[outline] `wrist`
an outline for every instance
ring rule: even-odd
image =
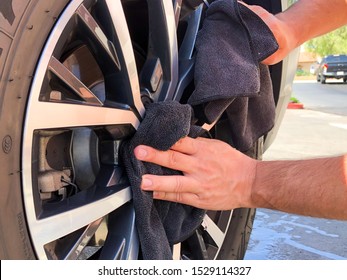
[[[272,196],[273,187],[279,183],[278,181],[277,183],[275,178],[279,179],[273,174],[274,167],[273,162],[263,161],[257,161],[254,176],[253,182],[251,186],[250,195],[249,201],[250,201],[251,208],[264,208],[273,209],[272,205],[270,201]]]
[[[276,17],[278,20],[278,24],[280,25],[279,29],[281,30],[280,34],[282,42],[283,45],[279,47],[285,49],[286,49],[287,53],[298,47],[303,43],[306,41],[303,30],[302,28],[298,28],[296,21],[292,18],[290,13],[287,13],[284,12],[277,14]]]
[[[256,183],[256,177],[258,166],[258,165],[261,161],[256,160],[251,158],[248,158],[249,161],[246,168],[244,168],[244,175],[245,173],[244,183],[241,189],[242,189],[240,199],[240,203],[241,207],[246,208],[255,208],[257,207],[255,201],[253,200],[253,196],[254,186]]]
[[[272,19],[265,22],[269,25],[269,26],[278,44],[278,50],[272,55],[263,61],[264,64],[269,64],[269,65],[277,63],[285,58],[290,52],[301,44],[300,34],[296,34],[297,30],[295,27],[295,22],[291,22],[290,17],[285,13],[280,13],[276,15],[272,15]]]

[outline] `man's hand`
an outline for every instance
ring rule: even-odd
[[[294,36],[292,31],[286,23],[282,19],[282,14],[274,15],[270,13],[262,7],[254,5],[248,5],[242,2],[241,3],[245,5],[260,17],[268,26],[274,35],[274,36],[277,41],[279,48],[274,54],[265,59],[262,63],[269,65],[275,64],[279,62],[285,58],[289,53],[291,51],[298,46],[298,40]]]
[[[254,180],[257,162],[234,149],[223,141],[201,138],[194,139],[186,137],[179,141],[168,151],[162,152],[147,146],[138,146],[135,150],[135,156],[140,160],[150,162],[183,172],[184,176],[169,176],[143,175],[141,188],[146,191],[152,191],[155,199],[166,200],[191,205],[199,208],[211,210],[228,210],[241,207],[252,207],[250,200],[251,189]]]
[[[334,30],[346,24],[347,24],[347,0],[332,0],[328,1],[324,0],[301,0],[296,2],[283,12],[274,15],[268,12],[259,6],[248,5],[242,2],[241,3],[245,5],[258,15],[268,26],[273,33],[279,45],[279,50],[262,62],[265,64],[274,64],[280,61],[284,58],[294,49],[298,47],[306,41]]]

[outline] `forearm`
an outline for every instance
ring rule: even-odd
[[[276,16],[288,26],[293,34],[290,39],[293,40],[294,46],[295,47],[299,46],[306,41],[318,36],[329,32],[346,24],[347,24],[347,0],[299,0],[287,10],[277,15]]]
[[[289,52],[298,47],[305,42],[317,36],[322,35],[342,26],[347,24],[347,0],[300,0],[283,12],[275,15],[271,14],[261,7],[249,5],[247,6],[256,13],[269,27],[273,33],[279,45],[279,49],[272,55],[263,61],[264,64],[273,64],[277,63],[287,56]]]
[[[346,157],[326,158],[296,161],[268,161],[258,162],[255,180],[252,189],[252,207],[261,208],[267,208],[303,215],[347,220],[347,156]]]

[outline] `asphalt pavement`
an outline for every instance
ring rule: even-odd
[[[264,160],[289,159],[302,159],[316,157],[333,156],[347,153],[347,84],[329,80],[325,86],[314,81],[298,81],[293,84],[293,96],[303,103],[305,109],[287,110],[277,136],[273,144],[264,154]],[[265,260],[347,260],[347,222],[306,217],[258,208],[248,249],[245,259],[254,260],[258,259]]]

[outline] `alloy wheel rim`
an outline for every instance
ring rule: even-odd
[[[118,151],[121,141],[131,136],[136,130],[145,112],[141,95],[154,101],[173,99],[179,100],[187,83],[191,77],[193,48],[194,42],[183,41],[179,51],[176,39],[177,9],[173,8],[171,0],[163,1],[155,4],[148,0],[149,27],[151,31],[158,33],[152,43],[155,47],[153,53],[161,64],[162,72],[156,91],[143,87],[138,67],[136,52],[127,23],[127,17],[120,0],[89,1],[75,0],[67,6],[57,21],[46,43],[37,66],[29,96],[23,134],[22,165],[23,195],[29,229],[35,253],[39,259],[79,259],[93,257],[104,259],[138,259],[139,243],[136,231],[134,210],[132,206],[131,191],[118,158]],[[225,237],[225,232],[207,215],[201,228],[217,249],[213,254],[217,255]],[[188,17],[194,24],[188,26],[193,33],[198,31],[195,25],[201,15],[201,8]],[[94,71],[86,72],[85,59],[89,60]],[[229,225],[231,218],[231,212],[225,217]],[[162,28],[152,30],[159,22]],[[94,250],[87,250],[92,242]],[[87,177],[92,177],[91,181],[83,180]],[[186,67],[178,67],[182,62]],[[85,150],[90,151],[86,156]]]

